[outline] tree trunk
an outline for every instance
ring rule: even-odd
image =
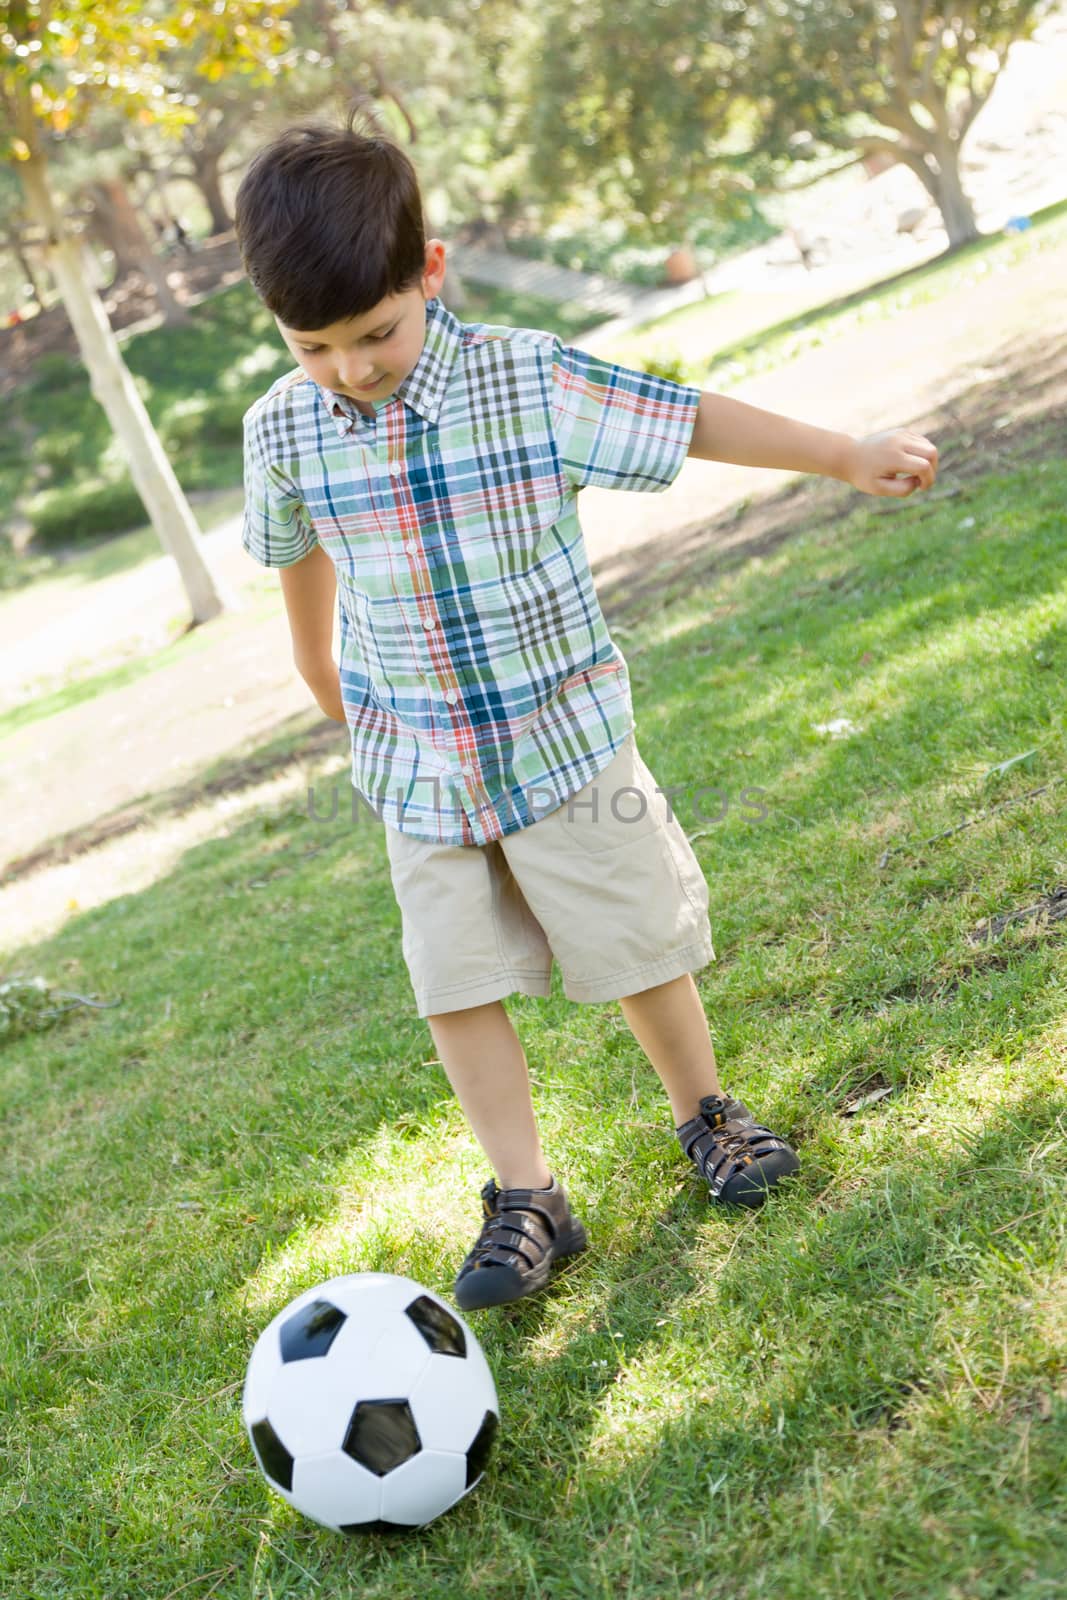
[[[102,179],[89,185],[95,210],[99,209],[104,227],[113,241],[112,248],[119,247],[116,251],[116,268],[121,263],[123,272],[132,268],[142,272],[152,285],[163,314],[164,323],[169,326],[184,326],[190,322],[189,309],[176,299],[167,281],[165,264],[150,244],[124,182],[120,179]]]
[[[141,214],[148,217],[156,231],[157,239],[163,239],[167,228],[173,228],[174,218],[166,197],[165,183],[150,162],[145,161],[137,170],[137,175],[143,179],[139,200]],[[148,204],[153,198],[162,216],[161,223],[152,213]]]
[[[87,227],[91,236],[101,248],[111,253],[113,260],[111,286],[115,285],[129,273],[140,270],[140,262],[132,252],[131,243],[118,226],[105,197],[94,192],[92,209],[87,220]]]
[[[942,215],[951,249],[978,239],[981,235],[971,202],[963,187],[959,166],[960,147],[958,141],[938,137],[923,154],[919,175]]]
[[[199,528],[132,379],[99,298],[89,289],[89,267],[82,241],[65,233],[51,192],[46,162],[39,149],[32,149],[30,159],[14,164],[21,178],[30,216],[45,230],[44,252],[77,338],[82,358],[89,373],[92,393],[102,406],[124,450],[134,483],[164,548],[176,561],[191,609],[194,625],[210,620],[225,609],[241,609],[240,602],[217,583],[205,561]]]
[[[3,232],[9,248],[15,257],[25,280],[31,287],[35,301],[43,310],[45,305],[35,270],[20,237],[17,223],[13,222],[4,226]]]
[[[229,232],[233,225],[222,194],[219,169],[223,150],[210,145],[188,151],[188,158],[193,166],[193,180],[202,195],[210,213],[212,235]]]

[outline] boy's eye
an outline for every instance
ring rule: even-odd
[[[382,342],[391,337],[396,331],[398,325],[395,325],[382,334],[377,336],[369,336],[371,342]],[[302,353],[317,353],[324,347],[318,346],[310,347],[302,345],[298,347]]]

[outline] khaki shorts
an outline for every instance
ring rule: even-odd
[[[709,893],[704,874],[678,819],[637,750],[633,730],[607,766],[559,808],[523,828],[485,845],[451,845],[420,839],[385,826],[393,888],[401,911],[403,949],[420,1017],[484,1004],[517,992],[535,996],[550,995],[553,956],[559,962],[564,990],[570,1000],[593,1003],[618,999],[698,969],[715,959],[708,916]]]

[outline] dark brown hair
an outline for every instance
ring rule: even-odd
[[[354,130],[355,106],[341,129],[314,122],[289,127],[255,155],[241,181],[235,200],[235,227],[243,263],[256,295],[286,327],[299,331],[315,331],[370,311],[385,297],[416,286],[425,270],[425,223],[417,175],[405,152],[386,137]]]

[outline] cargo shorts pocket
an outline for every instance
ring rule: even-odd
[[[607,766],[565,802],[554,814],[561,830],[578,849],[588,854],[600,854],[620,849],[657,832],[663,827],[666,815],[665,798],[655,792],[655,781],[636,749],[635,735],[631,732]]]

